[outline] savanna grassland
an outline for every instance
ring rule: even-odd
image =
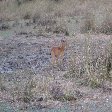
[[[112,110],[112,44],[112,0],[0,0],[0,112],[106,112],[104,111],[111,112]],[[66,40],[67,44],[64,50],[63,61],[59,58],[57,64],[56,62],[53,66],[52,62],[51,49],[54,47],[59,47],[62,39]]]

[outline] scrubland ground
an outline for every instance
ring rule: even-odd
[[[111,1],[97,0],[69,0],[69,2],[65,0],[14,0],[10,1],[6,0],[1,0],[0,3],[0,111],[3,112],[25,112],[69,112],[112,112],[112,45],[112,12]],[[63,37],[65,37],[67,41],[67,47],[65,51],[64,58],[62,62],[58,61],[58,64],[53,66],[51,63],[51,48],[54,46],[58,46],[60,42]]]

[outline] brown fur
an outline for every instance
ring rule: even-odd
[[[62,40],[61,39],[61,43],[60,46],[56,47],[52,47],[51,51],[52,61],[53,65],[56,61],[57,63],[57,61],[61,55],[61,58],[63,58],[66,45],[66,41]]]

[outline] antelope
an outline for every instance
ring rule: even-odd
[[[55,62],[57,64],[59,58],[61,57],[61,62],[63,59],[64,53],[66,45],[67,45],[67,41],[62,39],[61,42],[61,44],[60,45],[56,47],[52,47],[51,51],[52,63],[54,66]]]

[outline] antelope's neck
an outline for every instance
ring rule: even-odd
[[[64,50],[66,48],[64,47],[66,46],[62,45],[59,47]]]

